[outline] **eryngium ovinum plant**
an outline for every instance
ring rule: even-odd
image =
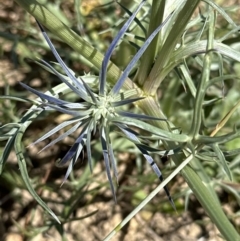
[[[164,132],[160,133],[154,131],[154,127],[146,124],[143,120],[152,120],[165,121],[167,120],[145,115],[132,113],[121,110],[121,107],[143,99],[145,97],[136,97],[135,91],[129,91],[126,93],[121,92],[122,85],[137,62],[153,39],[162,28],[169,17],[152,33],[130,62],[115,85],[109,89],[107,88],[106,77],[106,73],[109,60],[118,42],[127,30],[129,26],[144,3],[144,0],[132,15],[126,22],[115,38],[106,52],[102,65],[99,77],[99,92],[95,93],[82,78],[76,78],[74,73],[67,67],[57,52],[49,38],[40,23],[38,24],[47,42],[58,62],[71,81],[65,78],[61,75],[49,64],[43,60],[40,61],[54,72],[60,79],[64,83],[84,101],[80,103],[71,103],[42,93],[20,82],[23,87],[40,97],[41,101],[36,109],[37,110],[41,109],[51,111],[56,110],[73,116],[73,118],[62,123],[54,128],[32,144],[36,144],[44,140],[67,126],[74,124],[70,129],[56,139],[52,141],[41,150],[42,151],[69,136],[79,128],[81,128],[80,134],[71,148],[58,164],[61,166],[70,161],[69,166],[64,181],[67,179],[85,144],[86,146],[90,170],[92,171],[91,150],[91,135],[99,131],[102,150],[106,168],[107,175],[114,198],[116,200],[115,192],[110,170],[111,166],[114,174],[117,180],[117,168],[115,159],[109,134],[110,126],[113,125],[119,129],[130,140],[135,144],[152,167],[161,182],[163,179],[161,172],[152,158],[149,154],[149,150],[155,150],[141,142],[141,138],[130,126],[138,127],[158,135],[162,138],[168,140],[168,138],[164,136]],[[174,208],[174,204],[166,186],[165,191],[168,197]],[[181,142],[186,142],[186,138],[181,138]]]
[[[19,123],[9,125],[13,129],[2,138],[9,139],[0,162],[0,173],[14,142],[20,170],[23,178],[30,192],[41,205],[58,221],[57,217],[39,197],[33,189],[29,179],[21,143],[23,135],[29,125],[40,112],[55,110],[72,115],[72,119],[61,124],[32,144],[36,144],[71,124],[70,129],[49,144],[44,149],[61,140],[80,128],[81,132],[78,138],[68,152],[58,164],[62,166],[65,162],[70,161],[65,180],[69,175],[84,145],[86,146],[90,169],[92,169],[91,156],[91,133],[99,132],[107,174],[114,198],[116,198],[111,172],[111,167],[117,180],[117,170],[109,134],[110,126],[121,132],[128,139],[134,143],[153,168],[159,178],[162,179],[162,175],[149,153],[159,151],[148,145],[147,140],[156,140],[162,142],[167,151],[174,151],[172,158],[177,167],[126,219],[113,230],[105,240],[109,239],[120,229],[160,190],[164,187],[170,201],[174,208],[172,199],[165,185],[175,175],[180,171],[189,186],[211,219],[217,226],[223,236],[228,240],[239,240],[239,236],[224,213],[210,179],[204,170],[199,160],[209,160],[213,154],[228,176],[231,174],[220,145],[238,137],[240,133],[235,128],[232,132],[215,137],[216,133],[222,128],[239,105],[235,105],[218,124],[215,130],[210,134],[206,134],[203,111],[203,107],[215,103],[216,99],[205,101],[204,97],[208,88],[216,83],[233,77],[224,74],[222,67],[224,55],[235,61],[240,61],[239,53],[223,43],[230,35],[238,32],[239,28],[224,11],[211,1],[205,0],[209,6],[206,17],[200,16],[192,21],[190,19],[200,0],[172,0],[167,1],[153,0],[151,4],[151,14],[147,13],[148,19],[144,23],[149,22],[148,31],[137,53],[132,59],[123,72],[109,61],[113,51],[117,44],[124,35],[133,20],[139,25],[139,21],[135,16],[146,1],[138,2],[138,7],[133,13],[127,12],[130,16],[113,41],[104,57],[96,50],[64,25],[46,9],[41,5],[33,0],[15,0],[57,36],[73,47],[78,52],[100,70],[98,81],[99,89],[94,89],[84,76],[78,78],[62,61],[41,25],[39,25],[48,44],[66,75],[61,74],[45,61],[41,60],[41,64],[51,72],[58,76],[63,83],[44,94],[33,89],[22,83],[25,88],[38,96],[34,104],[24,116]],[[182,79],[185,81],[190,93],[193,104],[191,111],[191,123],[189,129],[184,128],[182,132],[170,122],[166,120],[162,110],[167,111],[165,106],[160,107],[156,96],[157,90],[167,75],[178,65]],[[216,12],[222,15],[232,27],[231,32],[216,40],[214,35],[216,16]],[[191,78],[184,60],[190,56],[195,56],[202,73],[196,84]],[[70,91],[75,93],[83,100],[79,103],[73,103],[62,100],[58,95],[67,93]],[[211,76],[212,54],[217,52],[220,69],[219,77]],[[137,114],[124,112],[121,107],[132,103],[140,107],[144,114]],[[139,59],[138,71],[133,81],[127,77]],[[197,24],[203,26],[200,31],[188,34],[188,30]],[[174,95],[175,91],[174,85],[169,95]],[[164,104],[169,107],[169,102]],[[122,92],[122,87],[126,88]]]
[[[71,69],[69,69],[59,55],[41,24],[37,22],[52,52],[68,78],[61,74],[47,62],[43,60],[39,61],[60,79],[72,91],[80,97],[82,101],[79,103],[72,103],[38,91],[20,82],[22,86],[36,95],[40,98],[33,110],[34,111],[58,111],[72,116],[72,118],[63,122],[54,128],[30,145],[34,145],[48,138],[66,127],[71,126],[68,130],[45,146],[42,151],[62,140],[73,133],[78,129],[82,130],[75,142],[63,158],[56,165],[63,166],[70,161],[63,183],[65,182],[71,172],[85,145],[86,146],[88,161],[91,173],[93,169],[91,151],[91,136],[98,132],[100,135],[100,139],[107,177],[109,181],[111,190],[115,201],[117,201],[111,172],[111,168],[117,183],[118,171],[109,133],[112,125],[123,133],[126,138],[133,142],[151,166],[159,179],[163,181],[162,173],[154,161],[149,152],[158,150],[148,146],[144,140],[145,136],[140,136],[135,130],[131,129],[131,126],[147,131],[157,136],[162,139],[170,140],[164,131],[158,129],[151,125],[145,122],[150,120],[161,121],[167,120],[142,114],[131,113],[123,110],[122,107],[138,101],[144,99],[144,97],[138,97],[136,90],[132,90],[125,92],[120,92],[124,82],[143,53],[171,16],[171,13],[162,24],[154,30],[154,32],[149,36],[125,69],[121,76],[113,87],[108,87],[107,80],[107,69],[110,58],[116,46],[131,24],[142,7],[145,1],[142,1],[120,30],[110,45],[105,54],[99,76],[99,83],[98,94],[81,77],[77,78]],[[186,142],[188,137],[176,134],[175,141]],[[166,186],[165,185],[164,189],[173,208],[175,209],[174,203]]]

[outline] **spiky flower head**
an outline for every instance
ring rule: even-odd
[[[92,170],[91,145],[91,136],[98,130],[100,134],[100,139],[107,175],[115,201],[116,197],[111,172],[111,167],[117,181],[117,167],[115,159],[109,134],[110,126],[114,125],[130,140],[136,145],[155,172],[160,180],[163,180],[162,174],[158,167],[148,152],[151,148],[142,143],[140,138],[137,133],[129,127],[133,126],[144,129],[150,125],[140,120],[159,120],[158,118],[122,111],[121,107],[137,101],[143,99],[143,97],[136,97],[134,90],[130,90],[125,92],[120,92],[125,80],[152,40],[164,25],[170,16],[151,34],[130,62],[116,83],[112,88],[108,89],[106,84],[108,63],[113,52],[118,42],[123,36],[141,8],[145,1],[142,1],[137,8],[123,26],[108,48],[103,60],[99,76],[99,90],[97,94],[82,78],[77,78],[71,69],[67,67],[57,52],[51,41],[40,23],[38,23],[44,37],[52,51],[58,62],[61,66],[67,76],[62,75],[49,64],[43,60],[40,62],[45,66],[53,73],[75,93],[82,99],[82,103],[72,103],[40,92],[22,83],[20,84],[28,90],[40,97],[41,101],[36,109],[43,109],[49,111],[55,110],[73,116],[70,120],[65,121],[54,128],[32,144],[36,144],[44,140],[60,130],[68,126],[72,126],[63,134],[56,139],[52,141],[41,150],[43,150],[62,140],[66,137],[70,135],[78,129],[82,130],[75,142],[63,158],[57,164],[61,166],[70,161],[64,180],[65,182],[72,170],[84,146],[86,146],[89,165],[91,172]],[[156,135],[160,135],[162,139],[167,139],[163,134],[152,131],[154,128],[151,126],[148,131]],[[171,203],[174,206],[173,202],[166,186],[165,190]]]

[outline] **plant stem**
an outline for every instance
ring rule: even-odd
[[[187,0],[185,4],[180,11],[171,30],[164,43],[160,51],[153,67],[147,79],[144,84],[143,91],[149,95],[154,95],[159,87],[161,83],[163,80],[161,73],[165,66],[168,64],[169,58],[173,51],[176,46],[176,45],[184,31],[187,24],[197,6],[200,1],[201,0]]]
[[[142,86],[147,78],[149,74],[156,55],[157,53],[159,42],[159,38],[161,34],[161,32],[159,32],[155,38],[153,40],[147,49],[144,53],[141,59],[141,63],[139,69],[138,78],[138,82],[140,86]],[[154,30],[162,23],[163,19],[165,4],[165,0],[153,0],[151,12],[150,22],[148,30],[147,37],[149,37]]]
[[[221,233],[227,240],[232,241],[236,241],[240,240],[240,238],[237,232],[233,226],[224,213],[221,206],[220,206],[219,202],[217,202],[215,197],[210,190],[211,186],[207,186],[207,183],[203,183],[199,176],[196,173],[193,168],[189,165],[184,167],[181,173],[187,183],[202,206],[209,216],[211,220],[217,227]],[[165,118],[164,114],[159,110],[159,103],[155,99],[151,97],[147,97],[146,99],[140,101],[139,106],[144,112],[147,116],[148,115],[160,118]],[[172,159],[177,166],[181,164],[182,160],[186,160],[186,156],[183,154],[177,154],[172,156]],[[161,121],[155,121],[152,123],[156,126],[161,128],[165,130],[169,130],[169,129],[166,123]],[[174,143],[170,142],[164,142],[164,145],[167,150],[174,149],[178,146]],[[194,160],[191,161],[194,162]]]

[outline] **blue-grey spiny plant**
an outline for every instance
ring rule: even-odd
[[[73,133],[80,128],[80,133],[75,142],[63,158],[56,165],[61,166],[70,161],[63,183],[65,182],[72,170],[84,146],[86,146],[89,166],[92,172],[91,143],[91,136],[98,130],[107,174],[114,200],[116,201],[116,195],[111,173],[111,167],[116,180],[118,174],[117,167],[109,134],[112,125],[118,128],[126,137],[126,138],[133,142],[140,151],[151,166],[159,179],[162,181],[163,177],[161,172],[149,153],[153,148],[147,146],[141,139],[137,132],[131,129],[131,125],[144,130],[149,125],[141,120],[151,120],[166,121],[165,119],[161,119],[154,117],[122,111],[121,107],[145,98],[137,96],[134,89],[123,93],[121,90],[125,80],[128,76],[133,68],[153,39],[159,32],[171,16],[170,14],[161,25],[147,38],[142,46],[127,66],[118,80],[112,88],[108,88],[107,81],[107,69],[110,58],[118,42],[123,36],[132,22],[136,19],[137,14],[145,2],[145,0],[143,0],[122,27],[110,45],[105,54],[99,76],[99,90],[97,94],[82,78],[77,78],[71,69],[69,69],[59,55],[45,31],[39,22],[38,23],[43,35],[55,57],[69,79],[58,73],[50,64],[43,60],[39,61],[44,65],[53,73],[75,93],[81,98],[82,103],[72,103],[40,92],[30,87],[23,83],[19,83],[25,88],[39,97],[43,101],[39,102],[35,110],[56,111],[71,115],[71,119],[63,122],[30,145],[37,144],[64,128],[73,125],[63,134],[44,147],[42,151],[47,148],[62,140]],[[164,135],[164,131],[160,133],[155,132],[153,127],[146,130],[150,132],[168,141],[168,137]],[[174,203],[166,186],[164,188],[170,202],[175,210]],[[185,142],[183,138],[180,142]]]
[[[47,145],[44,149],[61,140],[72,133],[80,133],[70,150],[58,163],[60,166],[70,161],[64,182],[72,170],[83,148],[86,148],[90,167],[83,173],[88,174],[93,165],[91,155],[91,137],[95,132],[99,135],[106,167],[114,198],[115,194],[111,172],[117,177],[117,169],[111,143],[112,131],[116,131],[136,145],[154,169],[161,180],[163,176],[151,157],[149,152],[160,152],[155,148],[161,144],[166,150],[174,153],[171,158],[176,167],[155,189],[103,240],[108,240],[133,218],[179,171],[194,195],[226,240],[239,240],[239,235],[222,208],[214,185],[224,184],[225,174],[231,179],[231,173],[239,163],[239,159],[229,163],[224,151],[229,141],[239,137],[240,133],[235,127],[231,133],[228,125],[224,126],[232,114],[240,105],[238,99],[236,105],[228,111],[227,115],[216,119],[216,112],[223,113],[227,103],[216,93],[212,97],[207,91],[211,88],[216,89],[219,81],[235,80],[236,76],[228,74],[240,62],[239,51],[227,45],[238,40],[239,26],[230,18],[225,10],[210,0],[204,1],[206,6],[203,11],[204,19],[201,15],[192,16],[201,0],[172,0],[134,1],[140,7],[133,13],[129,10],[116,26],[122,25],[120,32],[114,33],[116,37],[104,57],[90,42],[78,35],[59,19],[47,5],[34,0],[13,0],[18,4],[52,33],[76,51],[69,57],[73,60],[80,56],[87,60],[87,64],[101,71],[98,77],[86,75],[79,77],[64,64],[41,26],[42,32],[58,61],[57,65],[62,67],[64,75],[43,60],[37,62],[50,72],[56,75],[62,82],[43,94],[23,84],[29,90],[37,95],[37,99],[31,100],[17,96],[10,96],[7,90],[5,96],[0,96],[3,99],[33,103],[30,108],[20,119],[12,112],[7,114],[6,124],[0,127],[0,141],[7,141],[0,158],[0,175],[13,147],[16,154],[23,183],[34,198],[56,221],[64,223],[73,220],[67,218],[75,208],[82,193],[80,188],[70,185],[76,192],[67,202],[63,201],[64,208],[59,219],[41,198],[37,192],[40,183],[30,179],[23,143],[23,137],[27,129],[43,111],[57,111],[72,115],[71,119],[63,122],[34,143],[35,144],[55,134],[58,130],[65,133]],[[128,66],[124,60],[126,51],[117,51],[120,57],[115,64],[110,61],[111,55],[123,38],[131,41],[133,36],[135,40],[133,45],[138,51]],[[214,160],[225,172],[216,177],[208,174],[204,162]],[[138,115],[123,111],[132,103],[146,115]],[[60,97],[70,93],[81,100],[75,104]],[[217,27],[218,16],[223,16],[228,23],[224,29]],[[181,82],[185,84],[187,92],[183,94],[180,88]],[[237,127],[239,117],[229,121]],[[54,220],[48,220],[49,227],[57,225]],[[240,96],[229,94],[231,102]],[[173,68],[180,70],[180,76],[174,74]],[[81,184],[86,175],[82,175],[77,182]],[[157,92],[160,87],[163,94],[160,99]],[[233,179],[238,175],[238,170],[234,170]],[[227,89],[233,89],[232,84],[226,84]],[[239,150],[230,150],[231,153],[239,154]],[[169,20],[162,21],[174,11]],[[127,66],[124,71],[120,71],[120,66]],[[240,197],[234,188],[234,196]],[[146,30],[141,29],[140,20]],[[238,80],[240,73],[236,71]],[[149,6],[143,5],[147,1]],[[136,13],[141,9],[141,14]]]

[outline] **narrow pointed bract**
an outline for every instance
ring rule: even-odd
[[[144,99],[144,97],[138,97],[136,98],[126,99],[119,101],[115,101],[111,103],[113,107],[117,107],[133,103],[140,100]]]
[[[76,86],[80,94],[83,99],[87,100],[88,98],[84,90],[83,90],[84,88],[82,83],[80,83],[65,64],[58,53],[55,48],[45,31],[42,25],[37,21],[38,24],[40,29],[41,30],[44,37],[52,51],[52,52],[56,58],[58,62],[59,63],[66,74],[73,82]]]
[[[43,60],[40,61],[43,63],[49,68],[53,71],[53,73],[57,75],[61,81],[65,83],[71,90],[80,96],[81,96],[81,98],[87,101],[90,99],[85,95],[84,91],[78,88],[76,88],[76,86],[72,84],[66,79],[63,78],[52,66],[45,61]],[[77,79],[71,74],[70,77],[67,73],[67,75],[73,82],[74,83],[78,83],[78,79]],[[71,73],[70,71],[68,72]],[[74,82],[73,80],[74,77]]]
[[[89,166],[91,173],[93,172],[92,158],[91,151],[91,136],[93,128],[93,120],[91,120],[89,126],[87,133],[86,146],[87,150],[87,154]]]
[[[37,140],[31,144],[29,145],[34,145],[46,139],[62,129],[67,126],[72,124],[76,122],[79,122],[79,119],[76,119],[72,120],[66,121],[60,124],[50,131]]]
[[[115,190],[111,175],[111,171],[109,157],[109,147],[107,142],[106,133],[106,129],[105,127],[101,127],[100,131],[101,135],[100,139],[102,147],[103,154],[105,165],[107,175],[110,185],[111,190],[115,201],[116,203],[116,197]]]
[[[105,54],[102,64],[99,77],[100,79],[99,93],[100,95],[104,95],[106,93],[104,93],[106,89],[106,76],[108,63],[115,48],[118,42],[125,33],[132,22],[139,11],[142,7],[146,0],[142,0],[138,7],[135,11],[119,31],[117,35],[113,40]]]
[[[138,60],[140,59],[143,54],[154,38],[164,26],[171,16],[173,14],[170,14],[158,28],[149,36],[137,53],[130,62],[117,82],[112,89],[111,93],[114,95],[117,95],[122,87],[126,78],[127,78],[133,68]]]
[[[69,103],[69,102],[56,98],[53,97],[45,94],[36,90],[21,82],[18,83],[24,87],[24,88],[33,93],[39,97],[43,100],[45,100],[51,103],[53,103],[59,105],[65,104]]]
[[[73,158],[75,160],[74,163],[74,165],[77,160],[79,155],[76,155],[76,154],[79,150],[79,148],[83,149],[84,146],[86,141],[87,129],[87,125],[86,123],[82,130],[79,136],[73,145],[62,159],[62,160],[58,162],[58,166],[62,166],[63,165]]]

